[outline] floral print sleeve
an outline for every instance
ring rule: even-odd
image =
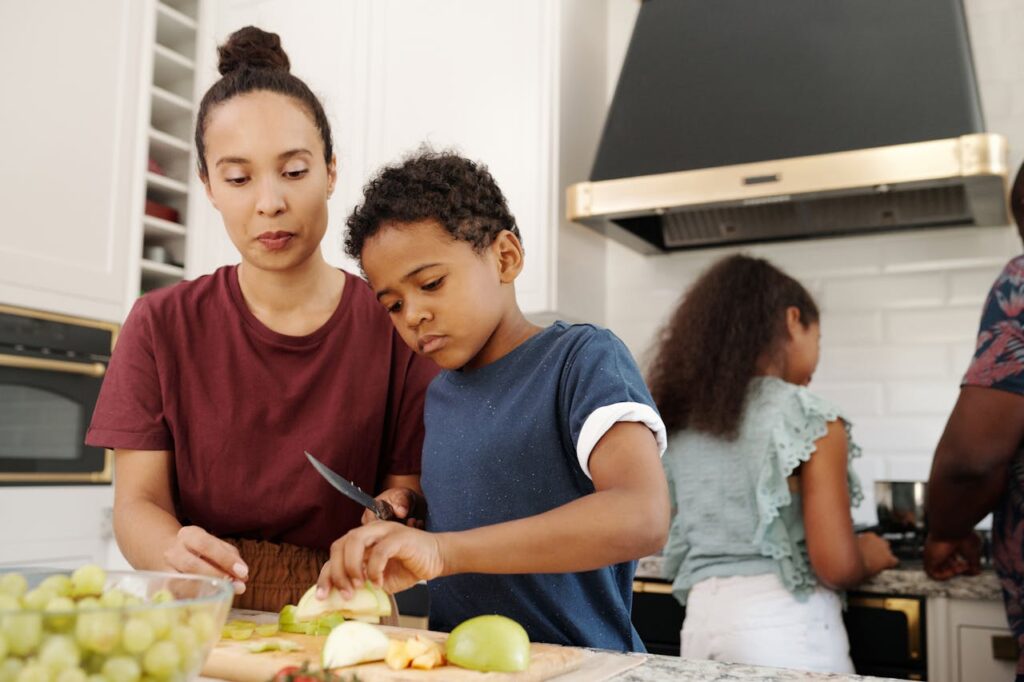
[[[1024,255],[1010,261],[992,286],[984,308],[974,357],[962,381],[962,385],[968,385],[997,388],[1024,395],[1024,331],[1021,326],[1024,319]]]
[[[962,381],[962,385],[994,388],[1024,395],[1024,288],[1024,255],[1010,261],[992,286],[984,308],[974,357]],[[1008,619],[1022,652],[1017,668],[1017,682],[1024,682],[1024,459],[1019,454],[1012,462],[1008,491],[993,514],[993,562],[1001,583]]]

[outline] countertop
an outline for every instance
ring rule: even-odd
[[[644,664],[612,678],[616,682],[817,682],[821,681],[838,682],[852,682],[860,680],[875,680],[892,679],[852,675],[819,673],[733,664],[727,664],[710,661],[681,659],[676,657],[647,655]]]
[[[936,581],[928,577],[917,562],[887,570],[851,591],[865,593],[880,593],[902,595],[962,599],[1002,601],[1001,586],[993,570],[989,568],[977,576],[960,576],[947,581]],[[662,558],[657,556],[642,558],[638,563],[636,579],[667,582],[662,577]]]

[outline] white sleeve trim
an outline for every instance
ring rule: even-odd
[[[634,402],[622,402],[603,406],[593,411],[587,418],[580,432],[576,447],[578,460],[582,470],[588,478],[592,478],[589,468],[589,458],[596,444],[610,428],[620,421],[643,422],[655,435],[659,450],[659,456],[664,454],[667,446],[667,435],[665,426],[659,415],[650,405]]]

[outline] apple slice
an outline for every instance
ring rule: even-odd
[[[356,621],[345,621],[331,630],[324,644],[322,655],[322,666],[325,670],[355,665],[366,662],[384,660],[388,652],[390,640],[382,631],[372,625]]]
[[[363,587],[356,591],[351,599],[345,600],[337,589],[332,589],[324,600],[316,598],[316,585],[309,588],[299,601],[294,612],[294,619],[299,622],[314,620],[328,613],[339,613],[346,618],[360,619],[387,616],[391,615],[391,604],[387,594],[370,583],[364,583]]]

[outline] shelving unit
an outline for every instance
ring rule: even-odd
[[[195,164],[192,136],[196,106],[196,61],[201,0],[153,0],[152,74],[149,83],[149,120],[145,134],[147,153],[144,179],[146,207],[140,219],[141,249],[139,264],[139,293],[182,281],[186,275],[186,243],[189,237],[189,197],[192,190]]]

